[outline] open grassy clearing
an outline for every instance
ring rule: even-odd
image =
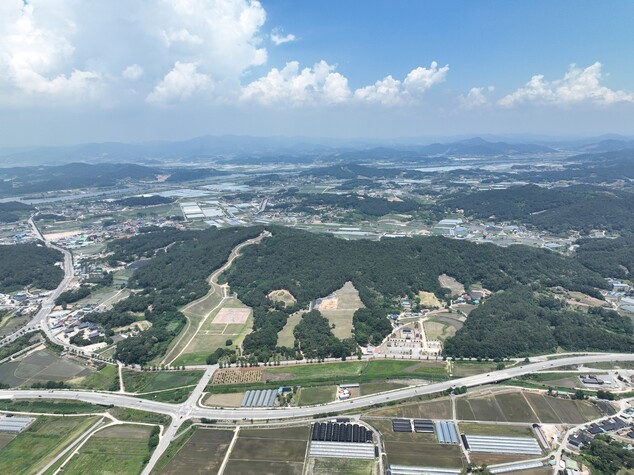
[[[277,344],[280,346],[285,346],[290,348],[294,347],[295,339],[293,332],[296,325],[301,321],[301,317],[304,312],[300,312],[296,312],[289,316],[285,325],[282,330],[278,334],[278,340]]]
[[[14,439],[16,437],[14,435],[6,434],[0,434],[0,449],[1,449]]]
[[[230,348],[234,348],[241,345],[245,337],[251,331],[253,323],[253,319],[252,315],[247,318],[246,322],[242,323],[213,323],[216,316],[224,309],[249,309],[238,300],[228,300],[222,306],[211,313],[201,328],[195,335],[193,339],[185,349],[182,355],[174,361],[174,365],[205,364],[207,356],[212,353],[218,348],[227,348],[226,342],[229,340],[232,342]]]
[[[450,313],[445,312],[431,315],[429,318],[424,324],[427,339],[432,340],[438,340],[443,341],[450,337],[454,336],[457,331],[463,326],[463,322],[459,320],[460,315],[456,313]]]
[[[297,405],[301,406],[316,405],[331,402],[335,400],[336,392],[336,388],[333,384],[329,386],[320,386],[300,388]]]
[[[366,414],[369,417],[393,417],[416,418],[443,419],[452,419],[451,400],[444,398],[442,399],[419,402],[411,402],[395,406],[372,410]]]
[[[288,290],[284,289],[274,290],[269,293],[267,297],[273,302],[281,302],[286,307],[292,306],[297,302],[295,298]]]
[[[336,325],[332,331],[335,336],[340,339],[350,338],[352,335],[353,326],[352,322],[354,313],[359,309],[364,307],[357,290],[351,282],[346,282],[343,287],[334,292],[333,298],[330,305],[321,305],[319,309],[323,316],[327,318],[331,324]]]
[[[135,475],[140,473],[150,455],[148,444],[151,428],[147,426],[124,425],[107,428],[95,433],[80,450],[78,454],[72,457],[63,470],[63,474],[78,475],[90,474],[99,475],[119,474],[124,475]]]
[[[188,399],[195,387],[194,385],[190,386],[151,393],[142,394],[138,395],[139,398],[144,399],[161,402],[174,403],[176,404],[184,402]]]
[[[520,437],[533,437],[530,425],[489,424],[475,423],[469,423],[461,422],[459,425],[460,432],[470,435]]]
[[[381,381],[382,382],[377,382],[361,383],[360,388],[360,395],[363,396],[370,395],[378,393],[406,387],[408,385],[400,383]]]
[[[65,418],[40,416],[31,426],[21,433],[0,450],[0,472],[16,475],[36,473],[41,469],[74,440],[99,420],[99,417],[71,417]]]
[[[330,475],[334,474],[357,475],[374,475],[376,462],[369,460],[341,459],[335,458],[316,458],[309,461],[307,469],[307,475]]]
[[[118,407],[114,407],[108,410],[108,413],[120,421],[125,422],[136,422],[160,425],[166,425],[170,423],[171,417],[166,415],[138,410]]]
[[[171,444],[164,456],[159,462],[159,467],[164,464],[164,469],[160,471],[154,469],[153,473],[160,473],[164,475],[199,474],[214,474],[218,471],[227,451],[234,434],[232,430],[221,430],[197,428],[190,433],[186,433]]]
[[[109,391],[117,391],[119,388],[119,381],[118,368],[113,365],[105,364],[100,370],[96,371],[89,375],[68,381],[68,384],[81,388]]]
[[[441,308],[443,305],[441,301],[437,297],[434,293],[430,292],[421,291],[417,294],[420,301],[421,306],[428,308]]]
[[[456,279],[445,274],[441,274],[438,278],[441,287],[449,289],[452,297],[456,297],[461,295],[465,293],[464,285],[457,281]]]
[[[452,363],[452,376],[458,378],[466,377],[491,372],[496,370],[496,363],[488,362],[466,361],[457,361]]]
[[[399,442],[385,441],[385,447],[389,464],[448,468],[462,468],[464,463],[461,451],[458,446],[429,443],[423,444],[416,442]]]
[[[203,375],[204,371],[137,371],[123,368],[122,373],[125,387],[127,392],[143,393],[176,388],[191,385],[195,385]]]
[[[289,365],[272,368],[249,368],[241,369],[231,368],[217,371],[212,382],[206,389],[211,392],[234,392],[241,390],[256,388],[277,387],[285,384],[297,386],[314,386],[323,383],[335,384],[373,382],[394,379],[411,379],[439,381],[448,379],[445,362],[439,361],[419,361],[389,360],[355,361],[351,362]],[[219,378],[225,373],[237,374],[228,384],[219,384]],[[246,380],[237,376],[242,372],[252,376]]]
[[[87,297],[78,301],[73,305],[77,307],[95,306],[102,305],[110,307],[119,301],[128,297],[132,293],[127,289],[120,289],[120,286],[113,285],[106,287],[100,288],[94,291]]]
[[[93,371],[78,360],[71,357],[60,357],[52,351],[47,349],[43,349],[32,353],[16,361],[8,362],[0,365],[0,382],[9,385],[10,387],[29,386],[33,383],[51,381],[65,381],[71,379],[90,375]]]

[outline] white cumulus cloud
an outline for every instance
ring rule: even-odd
[[[196,93],[209,93],[213,88],[213,82],[210,77],[197,71],[198,67],[197,63],[182,63],[177,61],[174,66],[156,86],[152,92],[147,97],[147,103],[167,104],[184,100],[190,98]]]
[[[445,81],[449,68],[448,64],[440,68],[434,60],[429,68],[418,67],[408,73],[403,81],[396,79],[389,75],[382,80],[377,81],[373,84],[358,89],[354,92],[354,96],[357,100],[390,106],[401,105],[416,103],[426,91],[436,85]]]
[[[137,64],[133,64],[128,66],[122,71],[122,75],[124,79],[131,81],[135,81],[139,79],[143,74],[143,68]]]
[[[47,15],[57,10],[64,14],[64,9],[54,2],[37,6],[17,0],[5,0],[0,7],[0,88],[10,90],[13,101],[18,101],[27,95],[44,95],[62,97],[66,100],[79,100],[85,97],[93,97],[98,94],[102,79],[98,72],[73,66],[73,60],[75,50],[70,38],[76,29],[74,23],[66,18],[64,23],[65,28],[59,28],[54,21],[47,20]]]
[[[290,33],[285,35],[280,28],[276,28],[272,30],[270,37],[272,42],[277,46],[286,43],[292,42],[296,40],[296,36]]]
[[[184,43],[194,45],[198,45],[203,43],[203,39],[199,36],[191,33],[185,28],[178,29],[171,29],[168,31],[163,31],[162,34],[166,45],[170,46],[175,43]]]
[[[583,69],[573,64],[561,80],[547,81],[543,74],[533,76],[529,82],[512,93],[499,100],[499,104],[506,107],[510,107],[519,104],[532,102],[565,105],[586,102],[604,105],[608,105],[620,102],[634,102],[634,94],[619,90],[614,90],[601,85],[602,73],[602,66],[600,62],[595,63]]]
[[[475,87],[471,88],[467,94],[459,96],[458,98],[463,108],[468,109],[472,109],[484,106],[490,103],[486,93],[491,93],[495,90],[493,86],[489,86],[487,87]]]
[[[243,100],[252,100],[265,104],[282,103],[288,105],[293,105],[309,103],[339,103],[344,102],[351,96],[347,78],[335,71],[335,67],[322,60],[311,68],[300,69],[297,61],[288,62],[283,69],[273,68],[267,75],[247,85],[243,90],[241,96]]]

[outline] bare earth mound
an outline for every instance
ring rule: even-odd
[[[465,293],[464,285],[459,282],[455,279],[445,274],[441,274],[438,279],[441,286],[448,289],[452,292],[451,296],[456,297],[461,295]]]

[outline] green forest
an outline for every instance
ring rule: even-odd
[[[634,328],[630,319],[619,316],[616,312],[597,307],[585,312],[571,309],[561,300],[545,294],[536,292],[528,286],[515,286],[492,296],[470,313],[464,325],[454,336],[445,342],[445,354],[454,357],[500,358],[513,357],[521,357],[534,354],[553,353],[560,347],[568,351],[606,351],[629,352],[634,348]]]
[[[575,254],[577,260],[590,269],[595,271],[605,276],[616,278],[629,278],[634,270],[634,236],[627,236],[614,239],[584,239],[577,241],[578,247]]]
[[[56,288],[62,280],[64,273],[61,267],[54,264],[63,261],[63,256],[59,251],[32,243],[34,244],[0,245],[0,292],[6,293],[18,290],[25,287],[30,287],[51,290]]]
[[[32,206],[20,202],[13,201],[9,202],[0,203],[0,222],[9,223],[16,222],[20,220],[23,213],[33,210]]]
[[[634,233],[634,193],[586,186],[550,189],[532,185],[526,185],[499,190],[491,190],[472,193],[461,193],[442,201],[440,205],[452,209],[464,209],[465,215],[483,219],[494,217],[499,221],[516,221],[555,233],[565,233],[575,229],[586,234],[594,228],[623,233]]]

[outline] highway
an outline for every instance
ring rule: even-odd
[[[190,397],[186,402],[179,404],[171,404],[142,399],[132,396],[113,393],[103,393],[86,391],[60,390],[0,390],[0,398],[27,399],[45,398],[79,400],[95,404],[110,404],[122,407],[137,409],[169,415],[175,418],[186,416],[190,418],[204,418],[229,420],[252,419],[260,420],[301,418],[368,407],[376,404],[397,401],[426,394],[441,392],[453,386],[463,386],[472,387],[493,383],[547,369],[570,365],[586,364],[595,362],[634,361],[634,354],[595,354],[591,355],[569,357],[543,362],[533,363],[484,374],[435,383],[393,390],[388,392],[315,406],[272,408],[251,408],[217,409],[200,407],[197,403],[198,398],[204,389],[204,385],[199,383],[196,397]],[[210,378],[217,367],[209,366],[205,375]]]

